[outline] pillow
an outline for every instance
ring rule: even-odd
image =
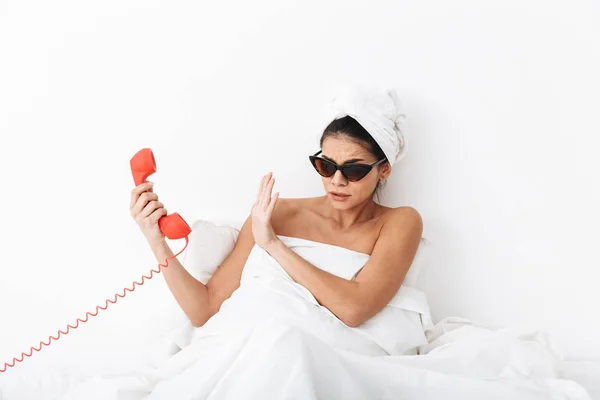
[[[187,271],[198,280],[205,284],[233,249],[240,231],[235,227],[234,223],[214,222],[203,220],[196,220],[189,226],[193,229],[189,236],[189,242],[188,247],[184,253],[182,264]]]

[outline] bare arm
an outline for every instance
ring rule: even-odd
[[[347,280],[320,269],[305,260],[278,240],[266,249],[296,282],[306,287],[315,297],[320,304],[326,307],[348,326],[358,326],[381,310],[392,298],[399,289],[415,256],[422,232],[422,220],[417,211],[411,208],[396,210],[392,218],[384,224],[371,256],[354,281]]]
[[[201,326],[219,310],[222,304],[239,286],[243,267],[254,244],[254,240],[251,231],[251,220],[248,218],[242,227],[234,248],[205,285],[190,274],[176,258],[169,259],[168,267],[162,269],[167,285],[181,308],[191,321],[192,325],[197,327]],[[164,263],[165,259],[174,255],[167,243],[161,241],[151,246],[153,252],[159,262]]]
[[[208,291],[205,285],[192,276],[175,257],[168,260],[168,267],[162,269],[162,273],[169,289],[179,305],[194,326],[200,326],[209,317],[204,317],[208,308]],[[168,257],[173,257],[174,253],[164,240],[150,246],[157,260],[163,264]]]
[[[233,250],[219,267],[215,273],[205,285],[190,274],[174,256],[173,252],[165,240],[165,236],[159,229],[158,220],[167,213],[163,204],[158,200],[158,196],[153,190],[153,183],[147,181],[136,186],[131,193],[130,209],[131,215],[139,226],[159,263],[164,263],[168,258],[168,266],[162,270],[169,289],[184,312],[194,326],[201,326],[220,309],[222,302],[231,296],[234,290],[239,287],[243,267],[254,244],[250,216],[245,222],[241,230]]]
[[[242,227],[236,241],[235,247],[213,275],[207,282],[206,286],[209,300],[208,317],[201,323],[203,324],[212,316],[218,312],[223,302],[230,297],[235,290],[240,286],[241,275],[245,264],[252,249],[255,243],[252,233],[252,224],[251,217],[248,217]]]

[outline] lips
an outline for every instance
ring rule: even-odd
[[[340,193],[334,192],[330,192],[331,194],[342,197],[348,197],[351,195]]]

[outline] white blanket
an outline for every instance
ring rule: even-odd
[[[347,327],[327,309],[319,304],[307,289],[294,282],[275,260],[259,247],[255,245],[244,268],[240,286],[203,327],[186,329],[184,336],[172,337],[173,354],[157,362],[156,366],[129,375],[101,376],[81,382],[41,386],[35,395],[17,382],[0,381],[0,400],[27,399],[103,400],[172,399],[420,399],[548,399],[591,400],[585,390],[574,382],[558,378],[558,367],[561,356],[544,333],[483,329],[465,320],[448,319],[432,326],[424,294],[415,289],[403,287],[389,304],[375,317],[356,328]],[[287,245],[314,265],[349,280],[368,261],[368,255],[326,244],[282,236]]]

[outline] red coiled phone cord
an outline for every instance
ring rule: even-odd
[[[143,275],[140,283],[134,281],[131,289],[127,288],[124,288],[122,296],[120,293],[115,293],[114,300],[106,299],[104,307],[97,306],[94,313],[87,312],[83,320],[78,318],[74,326],[69,324],[65,331],[59,330],[57,337],[49,336],[48,341],[46,342],[41,341],[38,347],[31,347],[28,353],[22,352],[20,358],[15,358],[9,363],[5,363],[3,367],[0,369],[0,373],[5,372],[10,367],[14,367],[15,363],[24,361],[25,356],[30,357],[33,353],[34,350],[39,352],[43,346],[49,346],[53,340],[58,340],[63,335],[68,334],[71,328],[75,329],[79,326],[79,322],[84,323],[88,321],[89,316],[96,316],[100,309],[104,310],[108,307],[108,303],[115,304],[119,297],[124,298],[128,291],[133,292],[138,284],[140,286],[145,283],[145,279],[151,279],[156,274],[160,273],[163,267],[168,267],[168,260],[176,257],[184,251],[188,247],[189,239],[186,235],[185,240],[186,242],[184,248],[178,253],[172,256],[169,256],[165,261],[166,264],[158,264],[158,269],[152,269],[150,272],[150,276]]]

